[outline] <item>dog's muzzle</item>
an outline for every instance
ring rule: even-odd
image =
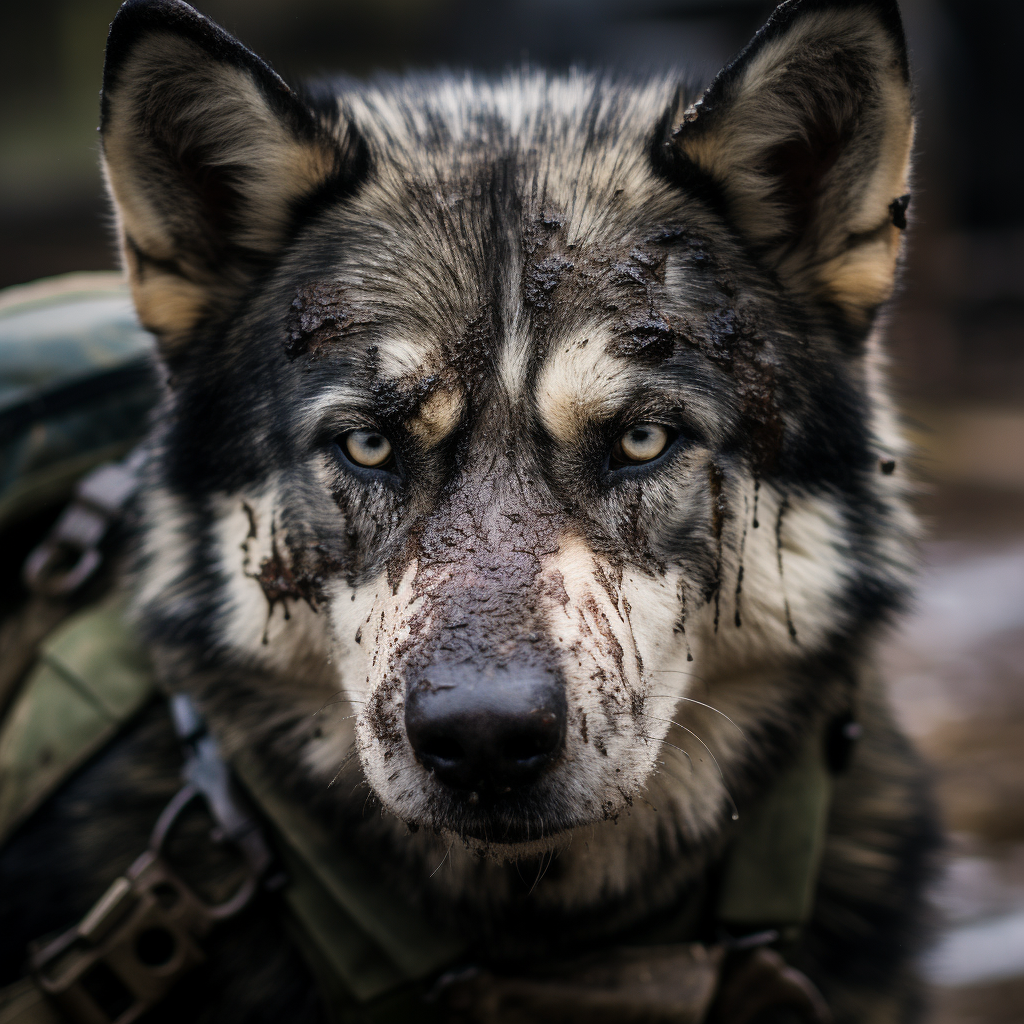
[[[405,721],[408,738],[417,759],[445,786],[458,791],[497,796],[528,787],[557,759],[564,746],[566,727],[566,702],[563,682],[555,672],[535,667],[509,667],[483,671],[470,665],[436,666],[408,686],[405,705]]]

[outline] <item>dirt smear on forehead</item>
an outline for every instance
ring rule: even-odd
[[[372,317],[349,302],[343,289],[335,282],[321,280],[305,283],[297,291],[290,307],[286,323],[285,353],[290,361],[307,354],[311,359],[321,358],[338,342],[361,331],[372,322]]]
[[[543,359],[555,335],[566,334],[596,316],[605,322],[615,339],[611,350],[617,355],[653,369],[685,350],[696,351],[733,379],[754,472],[759,477],[774,468],[782,445],[784,424],[778,402],[775,359],[753,299],[715,254],[713,242],[687,226],[659,228],[638,239],[596,239],[585,244],[570,241],[563,216],[550,206],[528,218],[524,233],[524,266],[520,293],[534,334],[535,360]],[[701,300],[678,301],[666,287],[666,265],[671,256],[700,282]]]

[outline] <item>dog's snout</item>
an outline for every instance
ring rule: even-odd
[[[438,672],[410,687],[406,698],[405,719],[408,738],[417,758],[441,783],[458,790],[500,794],[531,784],[561,752],[566,731],[566,707],[563,685],[551,673],[504,670],[483,678],[480,673],[461,670]]]

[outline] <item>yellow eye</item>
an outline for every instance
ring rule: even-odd
[[[369,468],[381,467],[391,458],[392,450],[391,443],[382,434],[368,430],[355,430],[343,437],[343,444],[348,457],[357,465]]]
[[[657,424],[646,423],[636,425],[624,433],[615,444],[612,451],[613,461],[625,464],[641,464],[657,458],[666,448],[670,440],[668,430]]]

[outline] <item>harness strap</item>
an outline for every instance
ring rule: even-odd
[[[236,915],[250,903],[272,859],[256,823],[235,800],[228,770],[205,726],[185,696],[173,699],[172,716],[185,748],[184,786],[162,811],[153,829],[149,845],[122,876],[116,879],[80,922],[55,939],[32,949],[30,960],[34,984],[77,1024],[129,1024],[161,1001],[179,979],[206,959],[200,941],[217,923]],[[210,840],[216,844],[232,842],[243,855],[245,871],[232,894],[221,903],[211,905],[198,896],[163,856],[164,843],[183,811],[198,798],[204,800],[216,825]],[[21,1000],[24,1012],[42,1013],[27,994]]]
[[[783,941],[795,938],[811,916],[827,828],[832,786],[831,776],[826,763],[825,738],[822,730],[813,730],[789,767],[780,774],[770,791],[759,801],[745,810],[738,822],[737,834],[725,865],[717,911],[718,923],[734,936],[749,935],[763,929],[775,929]]]
[[[31,978],[26,978],[0,989],[0,1024],[65,1024],[64,1019]]]
[[[153,695],[155,688],[151,668],[143,652],[124,627],[124,608],[116,597],[70,617],[40,645],[40,657],[0,728],[0,844],[90,756],[104,747]]]
[[[233,766],[247,791],[273,825],[291,882],[283,893],[301,928],[342,983],[360,1002],[367,1002],[397,988],[426,979],[454,963],[465,953],[466,943],[456,935],[429,923],[417,910],[397,900],[394,894],[362,861],[345,851],[316,823],[277,790],[252,758],[237,758]]]
[[[483,971],[452,980],[442,992],[443,1004],[460,1020],[497,1024],[703,1024],[718,988],[725,952],[723,946],[707,946],[698,942],[659,946],[614,948],[573,961],[547,965],[521,977],[502,977]]]
[[[79,480],[74,492],[74,501],[67,507],[39,546],[31,552],[23,568],[23,580],[31,596],[24,607],[0,626],[0,721],[24,676],[36,661],[40,644],[65,619],[84,603],[86,585],[96,573],[103,561],[101,546],[111,529],[119,520],[128,502],[137,490],[146,455],[143,449],[139,449],[121,463],[103,465]]]

